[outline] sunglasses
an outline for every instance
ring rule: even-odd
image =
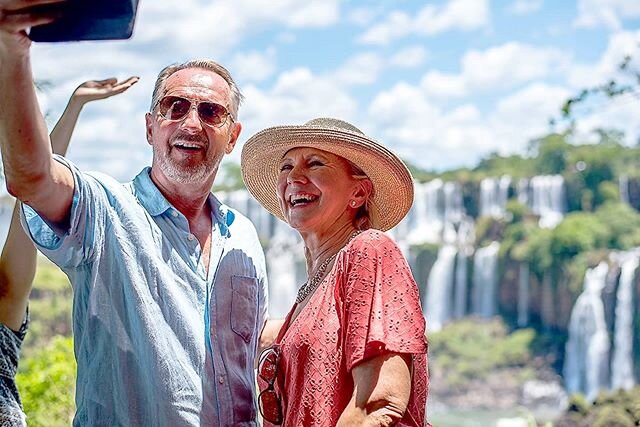
[[[258,373],[259,377],[267,383],[267,388],[261,391],[258,397],[259,410],[264,420],[275,425],[281,425],[283,422],[283,417],[281,401],[275,390],[274,386],[277,376],[279,360],[280,360],[280,346],[271,346],[263,351],[259,358]]]
[[[214,102],[204,101],[198,101],[178,96],[174,96],[168,95],[158,100],[156,104],[160,115],[167,120],[172,121],[178,121],[182,120],[195,108],[198,114],[199,119],[205,124],[214,127],[220,127],[226,122],[229,117],[232,123],[233,118],[227,109],[223,106]]]

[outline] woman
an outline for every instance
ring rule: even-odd
[[[304,240],[309,280],[299,290],[296,302],[286,318],[274,344],[261,354],[258,368],[259,408],[266,425],[305,426],[384,426],[391,425],[424,426],[428,387],[425,328],[416,285],[406,261],[395,243],[383,232],[393,227],[406,215],[413,201],[413,183],[409,171],[399,158],[348,123],[334,119],[315,119],[302,126],[275,127],[261,131],[248,140],[242,150],[242,172],[247,188],[264,207],[298,231]]]
[[[19,353],[27,329],[28,319],[26,314],[29,296],[36,269],[36,250],[20,225],[19,211],[21,206],[17,202],[12,215],[8,233],[0,259],[0,426],[21,426],[26,424],[15,382]],[[83,107],[87,102],[107,98],[125,91],[138,81],[138,77],[131,77],[123,82],[112,79],[84,82],[74,91],[62,116],[55,126],[50,135],[53,152],[64,155],[67,150],[73,130]]]

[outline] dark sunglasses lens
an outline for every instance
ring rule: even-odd
[[[217,125],[221,124],[224,120],[226,112],[225,108],[219,104],[207,102],[203,102],[198,105],[198,113],[201,120],[206,123],[213,125]]]
[[[282,421],[282,413],[279,401],[277,395],[274,390],[266,390],[261,393],[259,399],[260,411],[265,420],[271,423],[276,424],[280,424]]]
[[[159,106],[159,110],[162,116],[170,120],[179,120],[183,118],[189,112],[191,107],[191,103],[189,100],[179,97],[167,96],[160,101]]]
[[[259,374],[263,380],[272,383],[275,379],[277,368],[277,362],[278,362],[276,353],[273,350],[264,355],[261,363],[259,369]]]

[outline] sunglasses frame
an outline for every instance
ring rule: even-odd
[[[263,419],[274,425],[282,425],[284,420],[281,400],[277,393],[276,393],[274,385],[276,381],[278,372],[280,357],[280,347],[277,345],[272,345],[264,350],[261,355],[258,366],[258,376],[268,384],[267,388],[261,391],[258,396],[258,405],[261,416],[262,415]],[[265,416],[263,408],[263,396],[267,396],[267,393],[272,394],[273,398],[276,403],[277,417],[276,419],[270,419]],[[265,378],[262,374],[262,370],[265,363],[271,355],[275,355],[274,370],[272,378],[270,379]]]
[[[175,95],[164,95],[156,101],[152,110],[157,110],[157,113],[165,120],[173,122],[178,122],[183,120],[190,114],[193,109],[196,109],[197,115],[201,123],[210,127],[217,128],[221,127],[230,119],[233,124],[235,121],[229,109],[226,106],[216,102],[200,100],[195,100],[187,97]],[[159,107],[163,100],[170,97],[189,102],[189,110],[182,116],[180,118],[174,119],[169,118],[162,113]],[[203,103],[214,104],[223,108],[225,112],[223,120],[218,124],[212,124],[204,120],[201,116],[198,107]]]

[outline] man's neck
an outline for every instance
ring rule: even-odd
[[[158,174],[154,173],[153,167],[150,175],[153,182],[168,202],[184,215],[190,223],[203,214],[209,214],[208,199],[215,175],[212,175],[211,179],[206,182],[185,184],[173,182]]]

